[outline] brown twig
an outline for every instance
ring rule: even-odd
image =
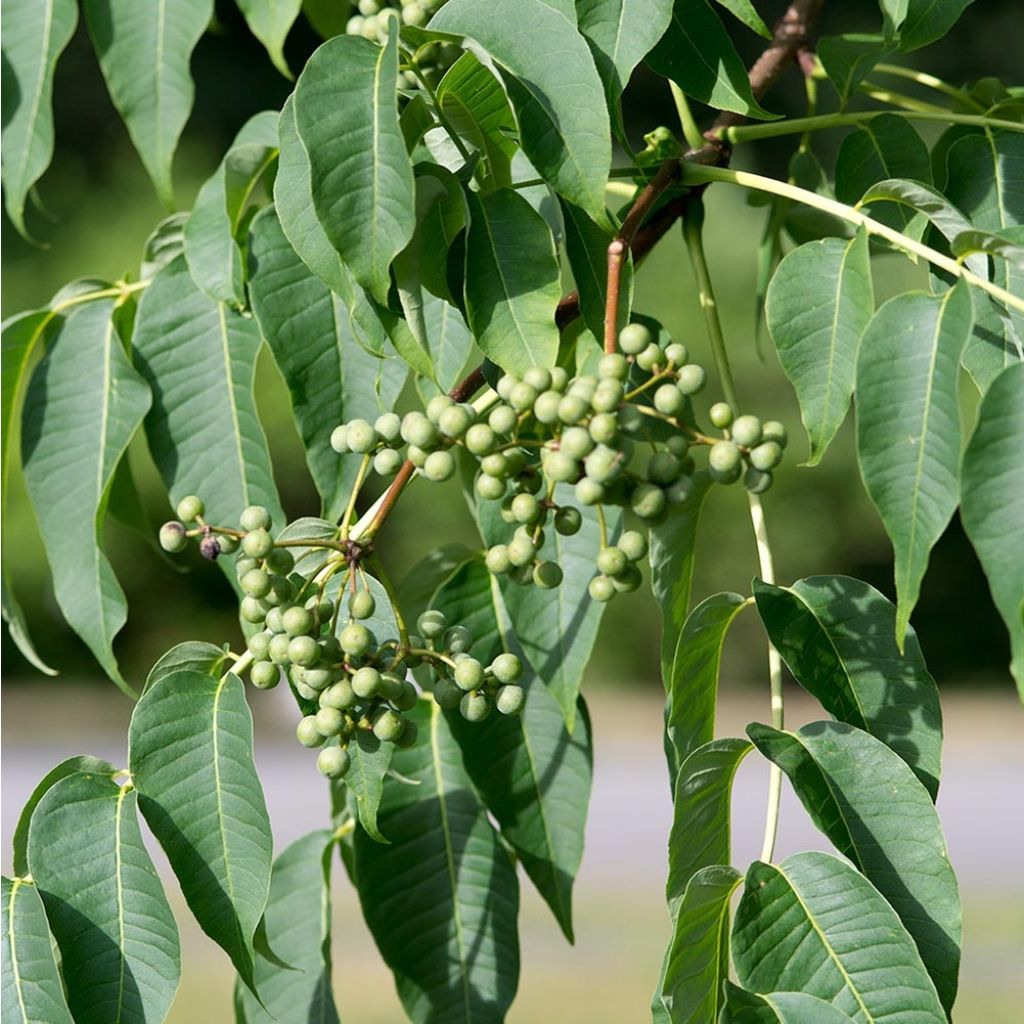
[[[649,216],[659,198],[679,178],[680,158],[672,158],[663,162],[655,176],[638,195],[609,249],[609,283],[605,319],[605,351],[616,351],[619,284],[624,249],[618,250],[614,283],[612,279],[612,247],[620,243],[628,245],[634,264],[638,264],[678,220],[686,207],[686,197],[677,197]],[[760,100],[776,81],[783,70],[806,46],[810,29],[824,5],[824,0],[794,0],[774,27],[772,41],[750,68],[748,77],[754,97]],[[709,165],[728,163],[730,150],[720,134],[726,129],[742,123],[746,119],[741,115],[723,110],[704,134],[707,141],[701,148],[687,151],[681,160]],[[370,540],[382,526],[414,472],[413,464],[407,460],[399,470],[363,536]],[[580,315],[579,294],[575,291],[563,297],[555,309],[555,324],[562,331]],[[482,367],[478,367],[448,393],[456,401],[465,401],[485,384]]]
[[[607,251],[607,276],[606,299],[604,322],[604,352],[610,354],[617,352],[618,320],[622,264],[627,248],[626,242],[620,237],[616,237],[609,245]]]

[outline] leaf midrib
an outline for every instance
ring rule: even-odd
[[[16,943],[16,934],[14,925],[16,896],[18,889],[27,883],[22,878],[13,878],[8,906],[8,943],[11,955],[13,978],[14,985],[17,995],[23,1021],[28,1021],[28,1014],[23,995]]]

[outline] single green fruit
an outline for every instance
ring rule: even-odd
[[[688,359],[688,351],[685,345],[675,342],[666,346],[665,355],[669,363],[678,368],[686,364]]]
[[[645,348],[635,357],[637,366],[648,372],[652,372],[664,362],[664,354],[660,348],[656,343],[652,343]]]
[[[433,696],[437,704],[444,709],[450,709],[458,706],[464,693],[453,680],[446,678],[439,678],[435,684],[433,690]]]
[[[427,479],[437,482],[442,482],[451,478],[455,471],[455,462],[450,450],[437,450],[428,456],[423,467],[423,472]]]
[[[685,505],[690,501],[695,492],[695,485],[692,477],[688,476],[682,476],[671,484],[665,489],[666,497],[670,505]]]
[[[511,503],[511,512],[515,521],[522,524],[534,523],[541,514],[541,506],[533,495],[526,493],[515,495]]]
[[[577,508],[570,506],[564,506],[557,510],[554,517],[554,527],[556,532],[564,536],[572,536],[579,532],[582,524],[582,516]]]
[[[324,664],[337,665],[343,661],[340,643],[337,636],[333,635],[328,635],[320,638],[318,642],[321,648],[321,660]]]
[[[629,561],[624,551],[615,546],[609,546],[599,551],[596,562],[599,572],[607,576],[617,576],[627,569]]]
[[[786,448],[788,441],[788,435],[786,429],[783,424],[777,421],[772,420],[764,422],[762,429],[762,441],[772,441],[778,444],[782,450]]]
[[[490,701],[486,694],[479,691],[465,693],[460,702],[460,712],[467,721],[474,722],[481,722],[489,716],[492,706]]]
[[[498,689],[495,700],[495,705],[499,713],[506,715],[515,715],[521,712],[525,703],[525,691],[523,687],[512,685],[505,685]]]
[[[499,434],[509,434],[515,429],[518,419],[516,412],[509,405],[498,405],[489,413],[488,423],[492,430]]]
[[[624,355],[620,352],[604,355],[599,361],[597,369],[599,378],[623,381],[628,377],[629,365]]]
[[[316,641],[312,636],[300,635],[292,638],[288,648],[288,660],[294,664],[307,668],[312,666],[318,661],[320,654],[320,649]]]
[[[506,403],[512,388],[519,382],[519,378],[513,374],[504,374],[498,380],[495,389],[498,394]]]
[[[243,554],[235,560],[235,565],[236,577],[240,580],[244,574],[254,568],[260,567],[261,561],[248,557]]]
[[[531,386],[540,393],[546,391],[551,387],[552,379],[550,371],[542,367],[530,367],[523,373],[523,381]]]
[[[442,636],[447,628],[447,619],[441,611],[432,609],[422,613],[417,620],[417,631],[424,637],[428,639],[436,639]]]
[[[268,646],[268,653],[270,660],[276,664],[287,664],[290,641],[291,638],[286,634],[282,633],[273,635]]]
[[[374,423],[374,428],[376,432],[385,442],[392,444],[398,441],[401,436],[401,417],[393,412],[386,412],[379,416]]]
[[[243,593],[250,597],[261,598],[267,595],[271,589],[271,577],[262,569],[252,569],[243,576],[239,582]]]
[[[633,592],[642,584],[642,575],[640,569],[634,564],[629,564],[626,568],[624,572],[613,578],[612,582],[616,592]]]
[[[402,749],[408,749],[415,745],[418,735],[418,728],[415,722],[409,719],[403,719],[403,731],[396,741],[396,746]]]
[[[282,610],[277,607],[272,607],[265,613],[266,621],[266,626],[272,634],[282,634],[285,632],[282,617]]]
[[[368,590],[360,589],[351,594],[348,604],[349,612],[352,618],[358,620],[370,619],[374,615],[376,608],[376,603],[372,593]]]
[[[373,717],[373,732],[377,739],[383,742],[394,742],[401,734],[404,728],[404,721],[401,715],[396,710],[382,708]]]
[[[295,596],[295,585],[287,576],[273,575],[270,579],[270,588],[264,599],[267,604],[274,606],[286,606],[292,603]]]
[[[387,477],[395,474],[401,466],[403,461],[401,454],[396,450],[387,448],[383,448],[373,457],[373,466],[374,472],[381,476]]]
[[[356,671],[352,677],[351,686],[356,696],[362,699],[369,699],[376,696],[381,692],[382,680],[381,673],[376,669],[370,666],[364,666]]]
[[[657,519],[665,513],[667,503],[664,491],[656,485],[641,482],[634,490],[630,500],[630,505],[634,513],[643,519],[652,521]]]
[[[591,400],[591,406],[597,413],[610,413],[616,410],[623,400],[623,387],[621,381],[609,378],[601,380]]]
[[[500,452],[496,452],[485,456],[480,460],[480,467],[483,473],[491,477],[498,479],[503,479],[511,475],[512,469],[512,465],[507,455]]]
[[[541,393],[534,402],[533,411],[535,417],[541,424],[550,425],[559,421],[559,409],[563,396],[556,391],[550,390]]]
[[[282,611],[282,621],[286,632],[289,636],[294,637],[310,633],[314,626],[314,616],[307,608],[296,606],[292,606]]]
[[[418,469],[422,469],[425,464],[427,458],[430,453],[425,449],[411,444],[407,446],[406,455],[407,459]]]
[[[580,471],[579,462],[565,451],[559,450],[548,452],[544,459],[543,466],[544,472],[548,479],[557,482],[573,482],[579,477]]]
[[[265,632],[254,633],[247,641],[247,649],[253,656],[254,660],[258,661],[267,659],[269,646],[271,635]]]
[[[205,511],[205,507],[203,502],[197,495],[188,495],[180,500],[176,508],[176,513],[177,519],[184,523],[190,523],[203,516]]]
[[[457,658],[453,674],[454,680],[461,690],[466,691],[475,690],[481,686],[484,680],[484,670],[481,662],[467,655]]]
[[[344,717],[341,711],[332,707],[321,707],[316,713],[315,717],[317,730],[326,738],[340,734],[343,726]]]
[[[521,381],[514,386],[509,394],[508,401],[514,410],[520,413],[531,410],[538,394],[536,389],[524,381]]]
[[[314,748],[320,746],[324,743],[324,737],[317,728],[316,723],[316,719],[314,715],[309,715],[302,718],[299,722],[296,728],[296,736],[300,744],[308,748]]]
[[[754,494],[761,494],[767,491],[773,485],[773,473],[769,470],[761,470],[755,467],[751,467],[746,470],[743,481],[744,485],[748,491]]]
[[[622,472],[622,460],[619,452],[601,443],[587,457],[584,462],[584,468],[587,477],[599,483],[605,483],[613,479]],[[600,418],[595,416],[595,420]]]
[[[465,653],[472,647],[473,639],[471,631],[463,625],[459,624],[451,627],[446,632],[443,639],[443,648],[453,654]]]
[[[474,486],[478,496],[486,500],[499,500],[505,496],[508,485],[504,479],[489,475],[485,473],[479,474],[476,478]]]
[[[403,711],[408,711],[415,707],[418,701],[418,692],[415,686],[407,680],[402,680],[399,688],[396,694],[391,697],[391,701],[398,710]]]
[[[711,446],[708,457],[709,468],[715,473],[729,475],[741,468],[742,456],[736,444],[731,441],[720,441]]]
[[[330,685],[334,677],[334,673],[330,669],[323,667],[316,667],[304,669],[304,682],[314,691],[321,693]]]
[[[514,682],[521,677],[523,670],[522,662],[518,656],[505,652],[496,656],[490,666],[490,671],[497,682],[505,684]]]
[[[659,386],[656,390],[653,397],[653,404],[658,411],[665,415],[674,417],[681,413],[685,405],[685,397],[677,386],[669,383]]]
[[[648,462],[646,473],[649,481],[663,487],[672,483],[681,475],[682,467],[679,459],[669,451],[658,451],[653,454]]]
[[[184,524],[177,521],[170,521],[160,526],[159,537],[159,543],[163,550],[172,553],[179,553],[187,547],[188,541]]]
[[[350,767],[350,757],[347,750],[339,746],[331,746],[322,750],[317,757],[317,768],[321,775],[333,779],[341,778],[347,773]]]
[[[560,399],[558,410],[558,418],[564,425],[573,425],[578,423],[590,413],[590,398],[570,393]]]
[[[267,607],[265,603],[256,598],[245,596],[240,603],[239,610],[240,616],[243,620],[252,624],[259,624],[265,621],[267,613]]]
[[[583,459],[593,450],[595,443],[591,437],[589,431],[585,428],[577,426],[563,428],[559,440],[559,451],[575,460]]]
[[[296,693],[304,700],[311,702],[315,701],[318,695],[317,692],[300,680],[293,678],[293,686]],[[293,668],[292,673],[304,671],[298,668]]]
[[[380,440],[373,426],[364,419],[355,419],[349,422],[347,440],[350,451],[360,454],[364,454],[373,450],[378,444]]]
[[[264,529],[257,529],[246,534],[242,542],[243,552],[250,557],[260,559],[266,558],[274,546],[272,536]]]
[[[269,530],[272,524],[271,514],[264,506],[252,505],[244,509],[240,517],[240,526],[243,531],[248,532],[260,529]]]
[[[437,442],[438,434],[436,427],[422,412],[414,411],[407,414],[402,421],[401,436],[407,443],[426,449],[431,447]]]
[[[454,399],[446,394],[440,394],[431,398],[426,405],[426,416],[433,424],[439,424],[440,419],[444,412],[455,405]]]
[[[514,567],[520,567],[532,563],[537,553],[537,546],[529,537],[516,534],[506,548],[510,564]]]
[[[319,698],[319,704],[321,708],[333,708],[337,710],[346,710],[356,704],[361,695],[356,693],[352,681],[347,677],[343,677],[321,692]],[[361,669],[355,674],[357,675],[367,669]],[[373,697],[375,693],[371,693],[366,696]],[[376,671],[370,668],[371,672]]]
[[[494,430],[490,425],[482,423],[476,423],[469,427],[465,434],[464,443],[468,451],[476,455],[481,456],[491,453],[497,444],[497,438]]]
[[[623,353],[635,355],[641,352],[654,342],[654,336],[648,327],[641,323],[634,322],[626,325],[620,332],[618,339],[619,347]]]
[[[696,394],[702,390],[706,383],[706,374],[703,368],[696,364],[689,364],[680,368],[677,377],[677,387],[684,396],[690,396]]]
[[[452,439],[459,439],[463,437],[474,421],[474,414],[469,406],[453,405],[443,411],[438,421],[439,430],[445,436]]]
[[[373,641],[372,635],[366,627],[357,623],[348,623],[340,633],[339,638],[343,652],[353,657],[360,657],[368,651]]]
[[[588,591],[591,598],[596,601],[604,603],[612,599],[615,594],[615,589],[612,581],[608,576],[599,575],[592,578],[588,585]]]
[[[614,413],[607,411],[598,413],[592,417],[589,426],[589,435],[594,442],[599,445],[609,445],[614,441],[618,434],[619,429],[618,418]]]
[[[274,547],[266,557],[266,564],[269,571],[279,575],[286,575],[294,568],[295,560],[290,550],[283,547]]]
[[[548,560],[538,562],[533,569],[533,582],[542,589],[554,589],[561,585],[563,578],[563,573],[561,568],[556,562]]]
[[[578,481],[575,487],[575,499],[585,506],[592,506],[598,504],[603,500],[605,493],[605,489],[602,484],[588,477],[585,477]]]
[[[221,553],[226,555],[235,553],[239,546],[239,539],[231,535],[220,533],[217,537]]]
[[[251,668],[249,677],[252,684],[261,689],[270,689],[278,685],[280,677],[280,670],[278,666],[269,661],[256,661]]]
[[[568,384],[569,378],[568,372],[564,367],[557,366],[550,369],[551,382],[550,387],[554,390],[564,392]]]
[[[640,433],[644,427],[644,414],[634,405],[626,404],[619,410],[618,419],[619,430],[623,433],[629,435]]]
[[[648,543],[646,537],[638,531],[628,530],[623,532],[618,542],[618,547],[630,562],[637,562],[645,558],[648,552]]]
[[[570,384],[567,393],[583,399],[588,405],[594,394],[598,383],[597,376],[586,374],[574,378]]]
[[[507,545],[501,544],[497,544],[488,549],[485,558],[485,565],[489,572],[496,574],[503,574],[508,572],[512,566],[509,556]]]
[[[762,426],[759,418],[750,414],[738,416],[731,427],[731,438],[734,443],[746,447],[755,447],[762,439]]]
[[[758,470],[767,471],[777,467],[782,460],[783,452],[781,447],[776,441],[767,441],[759,444],[752,449],[749,454],[749,460],[752,467]]]
[[[726,402],[719,402],[712,405],[709,411],[709,419],[713,426],[720,429],[726,429],[732,424],[734,417],[734,413],[732,407]]]
[[[349,452],[347,436],[348,436],[348,428],[347,424],[342,424],[333,429],[329,441],[331,447],[337,454],[345,454]]]

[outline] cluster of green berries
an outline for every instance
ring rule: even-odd
[[[719,402],[710,407],[709,418],[712,425],[723,432],[724,438],[711,444],[708,455],[708,472],[714,483],[733,484],[741,478],[748,491],[757,494],[765,492],[773,483],[773,470],[781,463],[787,440],[786,428],[777,421],[763,421],[751,414],[736,415],[729,403]]]
[[[179,553],[187,547],[189,539],[198,537],[200,553],[209,560],[215,560],[222,554],[232,554],[238,549],[238,537],[231,533],[224,533],[217,531],[204,521],[205,508],[201,498],[190,494],[179,501],[176,507],[177,519],[166,522],[161,527],[159,533],[159,542],[164,551],[171,553]]]
[[[390,10],[396,12],[403,26],[424,27],[446,0],[359,0],[355,5],[357,11],[349,19],[346,25],[346,33],[383,44],[388,36],[387,21]],[[417,67],[432,78],[437,79],[461,54],[460,48],[455,44],[435,42],[419,48],[416,57]],[[411,71],[402,72],[403,79],[408,86],[415,87],[419,82]]]

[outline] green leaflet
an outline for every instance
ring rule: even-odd
[[[252,721],[241,680],[229,673],[219,679],[193,670],[181,670],[154,683],[136,705],[129,731],[129,765],[143,815],[166,853],[191,910],[203,930],[228,953],[240,976],[251,989],[255,985],[253,937],[266,906],[271,869],[272,837],[263,794],[253,759]]]
[[[9,1019],[12,1024],[74,1024],[65,999],[61,978],[51,945],[52,938],[41,898],[36,885],[21,878],[10,879],[4,876],[0,888],[3,909],[1,943],[2,953],[2,998],[5,1022]]]
[[[354,337],[348,312],[337,293],[331,292],[298,258],[282,231],[274,209],[262,210],[253,221],[251,240],[252,278],[250,287],[253,310],[291,394],[292,408],[310,471],[322,499],[324,516],[336,520],[342,516],[357,474],[359,460],[340,456],[329,445],[330,434],[338,424],[358,416],[371,421],[395,404],[408,372],[400,360],[379,358],[366,351]]]
[[[960,425],[957,398],[957,367],[973,321],[970,294],[964,281],[940,297],[919,293],[902,294],[884,304],[874,316],[861,341],[856,373],[858,461],[866,487],[894,546],[897,601],[895,636],[901,648],[932,547],[950,520],[959,500]]]
[[[666,708],[666,738],[673,752],[670,762],[670,777],[674,779],[678,768],[694,750],[713,739],[720,661],[727,631],[736,617],[749,602],[740,594],[726,592],[709,596],[689,613],[678,636],[670,674],[666,678],[667,699]]]
[[[47,168],[53,155],[54,137],[52,106],[52,84],[57,60],[74,33],[78,17],[75,0],[49,0],[28,4],[14,0],[4,0],[2,5],[4,70],[2,147],[5,154],[2,174],[6,211],[14,226],[23,237],[30,238],[24,220],[26,197]]]
[[[753,723],[746,730],[761,752],[785,771],[816,826],[862,872],[896,911],[915,943],[947,1013],[951,1010],[956,995],[962,933],[960,901],[956,879],[951,866],[937,813],[928,793],[897,754],[867,733],[840,722],[814,722],[792,733]]]
[[[697,529],[703,503],[710,489],[710,478],[699,472],[694,476],[695,488],[691,500],[684,506],[670,507],[666,520],[650,529],[650,545],[651,585],[654,596],[661,610],[661,664],[662,678],[667,688],[679,633],[687,616],[689,607]]]
[[[276,112],[265,111],[251,117],[238,133],[214,174],[201,187],[183,232],[185,257],[196,286],[212,299],[241,307],[246,304],[245,284],[246,270],[243,251],[245,216],[254,192],[276,160],[278,149]]]
[[[293,78],[283,52],[283,47],[288,34],[302,7],[302,0],[237,0],[238,7],[242,10],[251,31],[263,44],[276,68],[287,78]]]
[[[48,772],[36,786],[20,813],[12,842],[13,850],[13,870],[16,875],[28,875],[29,871],[27,852],[29,828],[33,811],[47,791],[58,781],[77,772],[81,772],[113,776],[117,769],[107,761],[87,755],[79,755],[64,760]]]
[[[189,217],[188,213],[180,212],[171,215],[160,221],[145,241],[139,271],[139,279],[149,279],[184,251],[184,229]]]
[[[934,799],[938,793],[941,757],[942,719],[937,686],[928,671],[913,628],[907,630],[902,654],[895,642],[896,609],[882,594],[864,582],[845,576],[813,576],[798,581],[787,589],[755,581],[754,592],[760,617],[771,640],[798,682],[834,717],[875,736],[906,761]]]
[[[666,31],[647,58],[648,64],[657,72],[671,79],[688,95],[712,107],[762,119],[771,119],[776,116],[762,108],[752,93],[745,66],[720,20],[706,0],[675,0],[671,20]]]
[[[36,367],[25,397],[22,438],[25,477],[51,567],[57,600],[67,621],[88,646],[111,679],[130,696],[134,693],[119,671],[112,644],[128,616],[125,597],[101,546],[107,496],[116,467],[152,402],[148,386],[128,360],[113,320],[115,303],[105,299],[82,307],[60,325],[42,361]]]
[[[336,36],[321,46],[309,60],[299,78],[295,93],[294,114],[298,133],[307,150],[311,171],[313,205],[326,235],[355,278],[383,304],[387,299],[390,263],[411,238],[415,222],[413,175],[398,121],[396,88],[398,71],[397,26],[391,18],[391,33],[384,49],[356,36]]]
[[[284,519],[272,475],[266,438],[258,418],[253,392],[255,364],[260,342],[258,325],[208,298],[197,289],[181,256],[159,272],[140,300],[132,343],[138,367],[153,389],[154,403],[145,423],[149,448],[174,503],[192,492],[203,497],[211,523],[236,523],[243,508],[253,503],[268,507],[276,523]]]
[[[747,27],[752,31],[766,39],[772,39],[772,33],[749,0],[717,0],[717,2],[731,13]]]
[[[348,748],[351,759],[351,767],[345,778],[345,782],[355,799],[360,823],[368,835],[379,844],[391,842],[381,831],[378,822],[379,809],[383,795],[385,777],[391,765],[395,747],[394,743],[380,741],[371,733],[359,731]]]
[[[569,203],[563,201],[561,207],[565,231],[565,247],[580,301],[580,312],[587,327],[598,337],[603,337],[607,284],[607,248],[613,237],[612,233],[600,228],[581,210]],[[620,285],[621,289],[617,320],[620,329],[629,321],[632,304],[634,271],[631,254],[622,263]]]
[[[838,94],[841,108],[845,109],[860,84],[876,65],[892,52],[892,44],[881,35],[852,33],[823,38],[817,42],[816,53],[828,78]]]
[[[130,136],[165,206],[173,207],[172,163],[177,143],[192,106],[194,91],[189,66],[192,51],[214,14],[212,0],[162,0],[157,5],[139,3],[135,0],[83,0],[84,15],[111,98],[124,120]]]
[[[501,190],[488,194],[467,193],[470,220],[465,247],[466,274],[465,301],[468,321],[478,344],[485,355],[508,372],[520,373],[530,366],[552,367],[557,355],[559,334],[555,322],[555,309],[561,297],[560,267],[549,227],[522,196],[511,190]]]
[[[974,0],[880,0],[880,5],[887,21],[887,28],[895,28],[899,49],[904,52],[915,50],[945,36],[955,23],[963,11]]]
[[[518,985],[519,953],[516,926],[519,898],[515,869],[475,792],[443,714],[433,702],[421,701],[410,715],[420,729],[416,746],[395,752],[394,769],[420,784],[387,786],[380,812],[381,828],[393,842],[383,846],[357,830],[354,837],[354,873],[365,918],[384,959],[392,970],[403,1006],[414,1024],[438,1021],[472,1021],[476,1024],[498,1024],[504,1017]]]
[[[667,959],[660,1000],[672,1023],[715,1021],[723,1000],[722,987],[729,970],[729,919],[730,899],[744,877],[728,865],[713,865],[702,869],[690,879],[679,905]],[[656,993],[655,1009],[659,1001]]]
[[[631,73],[657,43],[668,27],[672,14],[672,0],[581,0],[577,0],[576,5],[580,31],[588,41],[599,74],[604,85],[607,103],[613,118],[617,116],[618,102],[629,81]],[[727,0],[734,4],[738,0]]]
[[[285,953],[290,970],[283,968],[261,955],[256,957],[255,976],[259,1001],[240,983],[236,983],[235,999],[239,1022],[246,1024],[338,1024],[338,1016],[331,990],[331,917],[330,882],[334,843],[331,832],[317,831],[302,837],[287,847],[274,861],[264,922],[271,946]]]
[[[473,551],[462,542],[449,542],[435,547],[412,566],[398,583],[398,602],[409,623],[413,622],[430,607],[436,590],[473,555]]]
[[[610,127],[602,85],[587,43],[577,28],[572,4],[550,4],[540,0],[506,0],[498,18],[489,0],[449,0],[430,21],[429,29],[463,35],[480,45],[508,74],[503,76],[518,122],[521,148],[542,177],[562,196],[586,211],[596,222],[609,227],[604,191],[611,163]]]
[[[765,309],[767,324],[784,370],[796,391],[810,444],[809,465],[818,464],[846,416],[854,386],[857,348],[874,311],[874,299],[867,234],[860,230],[852,239],[828,238],[807,243],[784,257],[769,284]]]
[[[33,811],[28,840],[28,864],[41,896],[61,957],[61,971],[75,1024],[124,1024],[142,1020],[160,1022],[166,1016],[178,984],[180,959],[177,929],[155,869],[143,843],[136,812],[137,793],[104,775],[76,772],[52,784]]]
[[[560,706],[539,678],[526,679],[526,704],[520,715],[508,717],[495,713],[483,723],[468,723],[455,711],[448,716],[448,723],[462,751],[466,769],[500,827],[503,837],[513,846],[525,870],[553,912],[568,941],[573,942],[572,888],[581,860],[592,773],[591,725],[582,697],[578,698],[575,728],[569,735]],[[476,638],[472,654],[487,664],[504,649],[519,653],[496,584],[478,556],[467,560],[439,587],[429,606],[444,611],[451,621],[466,623]]]
[[[1024,364],[1019,363],[1004,370],[992,383],[981,405],[979,422],[964,455],[961,486],[962,520],[988,579],[994,601],[1010,632],[1011,646],[1011,670],[1024,700],[1024,555],[1018,542],[1024,525],[1024,454],[1021,443],[1024,432]]]
[[[2,619],[7,625],[9,637],[26,660],[40,671],[48,675],[58,675],[57,671],[41,659],[29,634],[27,622],[22,607],[13,592],[7,579],[6,568],[2,572]]]
[[[225,663],[230,660],[224,648],[205,642],[187,641],[174,646],[159,658],[148,674],[143,688],[144,692],[163,679],[180,671],[190,671],[218,677]]]
[[[799,992],[781,992],[758,994],[746,991],[725,980],[725,1003],[718,1024],[850,1024],[850,1017],[822,999]]]
[[[940,1024],[947,1019],[933,985],[911,939],[891,907],[862,875],[832,855],[814,852],[796,853],[776,866],[756,861],[748,870],[744,892],[734,919],[732,934],[732,960],[741,986],[756,991],[800,991],[831,1003],[857,1024],[871,1024],[889,1017],[898,1006],[900,1015],[923,1024]]]
[[[422,396],[450,391],[466,374],[469,366],[480,360],[480,354],[475,346],[473,337],[461,313],[447,301],[425,292],[423,296],[423,319],[432,362],[436,373],[436,382],[422,377],[415,380]]]
[[[909,179],[915,183],[931,184],[931,165],[927,146],[905,118],[892,114],[881,114],[864,123],[844,138],[836,158],[835,171],[835,195],[843,203],[854,204],[877,183],[886,179]],[[884,203],[871,209],[873,218],[904,233],[919,237],[924,227],[923,219],[913,209],[901,204]]]

